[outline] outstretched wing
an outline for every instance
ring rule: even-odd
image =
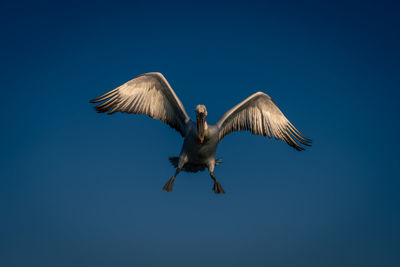
[[[161,121],[167,124],[178,131],[183,136],[185,135],[186,125],[190,120],[181,102],[165,78],[161,73],[154,72],[140,75],[122,85],[117,88],[106,93],[90,101],[92,103],[97,103],[104,102],[94,107],[100,113],[108,112],[109,115],[119,111],[123,113],[144,114]]]
[[[311,142],[311,139],[305,138],[289,121],[280,110],[272,99],[266,94],[261,92],[257,92],[246,99],[231,109],[222,116],[216,124],[219,128],[219,140],[222,140],[224,136],[234,131],[248,130],[255,135],[261,135],[271,137],[285,141],[288,144],[298,150],[305,150],[300,144],[310,146]]]

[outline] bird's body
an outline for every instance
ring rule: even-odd
[[[194,165],[203,165],[210,166],[211,164],[215,164],[215,157],[216,151],[218,144],[218,131],[217,127],[213,125],[208,127],[207,133],[202,143],[197,136],[197,131],[195,123],[191,122],[191,125],[188,130],[187,134],[184,138],[183,144],[179,158],[182,158],[186,163]]]
[[[233,131],[248,130],[256,135],[261,135],[283,140],[291,146],[298,150],[305,150],[300,144],[310,145],[311,140],[302,136],[300,132],[289,122],[270,97],[262,92],[258,92],[249,97],[225,113],[215,125],[208,125],[206,120],[207,112],[205,105],[197,105],[196,110],[196,122],[192,121],[186,112],[182,104],[162,74],[158,73],[147,73],[138,76],[117,88],[91,101],[93,103],[104,102],[94,107],[99,113],[106,112],[110,114],[118,111],[129,113],[140,113],[165,122],[180,133],[184,139],[183,145],[179,157],[170,158],[171,163],[176,167],[176,172],[163,188],[167,192],[172,191],[173,184],[176,176],[181,170],[189,172],[203,171],[207,168],[214,183],[213,190],[217,193],[226,193],[214,175],[214,167],[222,162],[215,158],[217,147],[223,137]]]

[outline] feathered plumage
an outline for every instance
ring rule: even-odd
[[[220,130],[219,133],[219,140],[222,140],[224,136],[234,131],[247,130],[256,135],[261,135],[271,137],[285,141],[288,144],[298,150],[305,150],[299,143],[308,146],[311,144],[311,140],[303,136],[289,121],[280,110],[272,99],[266,94],[262,92],[257,92],[246,99],[225,113],[216,124]]]
[[[119,111],[127,113],[140,114],[144,114],[166,123],[179,132],[184,136],[186,129],[186,125],[190,120],[182,104],[163,75],[155,72],[156,73],[148,73],[140,75],[120,86],[90,101],[92,103],[97,103],[104,102],[94,107],[100,113],[108,112],[109,115]]]
[[[119,112],[144,114],[164,122],[179,132],[185,139],[179,157],[171,157],[170,162],[177,168],[175,173],[162,189],[168,192],[171,191],[177,174],[182,170],[190,172],[202,171],[207,167],[214,182],[213,190],[217,193],[225,193],[221,185],[214,175],[214,167],[221,163],[220,159],[215,159],[216,150],[219,142],[228,134],[235,131],[247,130],[256,135],[261,135],[283,140],[288,144],[298,150],[305,150],[301,145],[310,146],[311,140],[303,136],[284,115],[269,96],[261,92],[255,93],[225,113],[215,125],[208,125],[206,120],[207,112],[205,105],[198,105],[196,109],[196,122],[192,121],[187,114],[184,107],[167,81],[161,73],[147,73],[138,76],[115,89],[108,92],[92,100],[91,103],[100,103],[94,108],[100,113],[107,112],[111,114]]]

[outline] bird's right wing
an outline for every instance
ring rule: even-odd
[[[248,130],[255,135],[261,135],[271,137],[285,141],[289,145],[298,150],[305,150],[300,144],[309,146],[311,143],[311,139],[305,138],[289,121],[280,110],[272,99],[266,94],[261,92],[257,92],[246,99],[225,113],[216,124],[219,129],[219,140],[221,140],[228,134],[235,131]]]
[[[184,137],[186,130],[186,126],[190,119],[185,110],[183,105],[165,78],[161,73],[147,73],[138,76],[115,89],[108,92],[90,101],[92,103],[104,102],[94,107],[100,113],[108,112],[109,115],[119,111],[123,113],[144,114],[161,121],[167,124],[178,131]]]

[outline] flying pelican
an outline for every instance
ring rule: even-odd
[[[181,170],[188,172],[202,171],[208,168],[209,173],[214,182],[213,191],[218,194],[225,192],[214,174],[214,167],[223,161],[215,158],[216,150],[219,142],[228,134],[235,131],[248,130],[253,134],[271,137],[285,141],[288,145],[300,151],[305,149],[300,144],[310,146],[312,139],[305,138],[288,120],[269,96],[262,92],[255,93],[229,110],[219,119],[215,125],[207,125],[207,110],[204,105],[197,105],[195,110],[196,116],[196,122],[192,121],[186,112],[184,107],[166,79],[161,73],[153,72],[140,75],[118,87],[90,101],[92,103],[101,103],[94,107],[98,113],[108,112],[109,115],[117,112],[139,114],[144,114],[161,121],[178,131],[184,139],[182,148],[179,157],[170,157],[169,160],[176,169],[175,173],[167,182],[162,189],[168,192],[172,191],[175,178]]]

